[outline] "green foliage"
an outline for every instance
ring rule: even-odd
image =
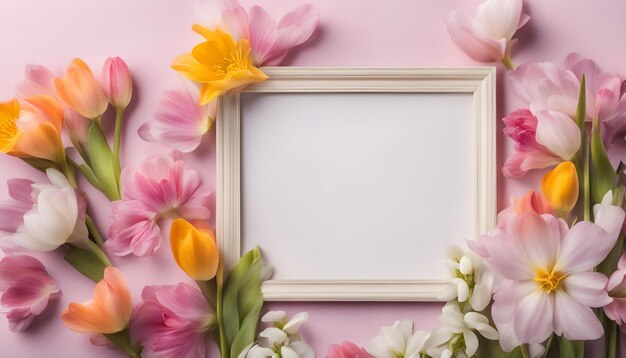
[[[90,126],[88,132],[88,149],[91,162],[91,173],[81,166],[81,171],[90,182],[107,196],[111,200],[120,200],[120,194],[113,164],[113,155],[106,139],[95,121]]]
[[[97,255],[84,249],[72,246],[69,251],[65,256],[65,260],[70,264],[78,271],[93,281],[98,282],[103,279],[104,269],[108,266]]]
[[[260,249],[257,247],[244,255],[230,273],[224,288],[223,305],[223,316],[224,332],[227,344],[230,348],[229,357],[236,358],[243,351],[245,347],[254,342],[261,311],[264,302],[261,291],[261,285],[264,274],[264,267],[261,257]]]

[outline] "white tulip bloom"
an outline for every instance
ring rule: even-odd
[[[457,246],[448,246],[445,252],[447,259],[443,263],[449,269],[450,277],[450,282],[440,296],[442,300],[450,301],[456,299],[460,302],[465,302],[469,300],[471,307],[477,311],[482,311],[491,301],[494,278],[493,274],[477,255],[470,251],[466,252],[461,248]]]
[[[410,320],[404,320],[402,321],[397,321],[391,326],[385,326],[380,329],[380,334],[369,342],[367,349],[368,353],[377,358],[394,358],[398,357],[405,358],[418,358],[426,352],[427,345],[429,344],[430,333],[425,331],[418,331],[413,334],[413,322]]]
[[[430,343],[431,345],[427,352],[431,357],[471,357],[476,353],[479,343],[475,331],[477,331],[484,337],[491,340],[498,340],[498,331],[489,324],[488,318],[478,312],[468,312],[463,314],[456,303],[448,302],[444,307],[440,316],[440,320],[445,326],[433,332]]]
[[[11,238],[12,243],[17,246],[30,251],[51,251],[68,242],[81,247],[80,242],[88,239],[88,231],[84,221],[85,210],[84,205],[77,196],[75,191],[62,173],[55,169],[48,169],[46,172],[51,184],[32,184],[32,192],[33,206],[23,217],[23,222]]]

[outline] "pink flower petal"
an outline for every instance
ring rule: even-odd
[[[576,224],[567,234],[563,240],[560,253],[557,261],[555,265],[555,270],[567,273],[574,273],[588,271],[602,262],[613,247],[617,238],[609,238],[606,232],[597,225],[585,221],[581,221]]]
[[[568,116],[563,113],[543,110],[536,113],[538,121],[537,127],[536,138],[537,142],[541,144],[560,157],[564,160],[570,160],[579,150],[581,142],[580,130],[576,123]]]
[[[447,29],[454,43],[469,57],[480,62],[499,62],[503,57],[507,44],[505,38],[497,39],[491,39],[480,36],[473,31],[469,23],[468,14],[460,9],[449,13],[447,20]]]
[[[563,335],[566,339],[573,340],[592,340],[600,338],[603,335],[604,331],[598,319],[591,309],[579,303],[571,296],[562,290],[558,290],[555,295],[554,310],[554,330],[557,335]]]
[[[570,275],[563,279],[562,283],[566,292],[575,297],[578,302],[588,307],[602,307],[610,303],[612,300],[604,289],[608,280],[604,274],[597,272],[583,272]]]
[[[54,98],[56,95],[54,84],[55,77],[50,70],[43,66],[39,65],[30,64],[25,67],[25,79],[16,86],[16,91],[17,97],[23,100],[36,95],[46,95]]]
[[[531,293],[521,298],[515,307],[514,314],[514,330],[517,337],[523,342],[531,344],[541,343],[547,339],[552,333],[554,329],[553,324],[553,315],[555,308],[554,297],[545,293],[543,290],[535,290]]]
[[[160,231],[159,227],[155,221],[155,214],[145,209],[144,205],[140,202],[135,200],[128,200],[126,201],[117,201],[112,203],[111,218],[110,226],[108,231],[109,239],[105,242],[105,246],[113,255],[120,256],[128,255],[132,253],[138,256],[152,255],[157,250],[160,245]]]

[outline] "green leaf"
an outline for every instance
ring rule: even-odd
[[[88,141],[89,155],[91,159],[91,168],[93,172],[101,185],[97,188],[100,190],[111,200],[120,200],[120,195],[113,165],[113,155],[106,139],[97,124],[94,121],[90,126],[88,132]]]
[[[49,160],[37,158],[33,158],[25,157],[20,159],[22,159],[22,160],[34,168],[41,171],[45,172],[48,168],[52,168],[59,169],[58,165],[55,163]]]
[[[240,324],[238,304],[239,283],[241,282],[249,270],[256,256],[254,250],[251,250],[242,257],[229,274],[224,288],[223,305],[224,326],[226,337],[228,342],[233,342],[238,331]]]
[[[575,116],[575,120],[581,131],[584,131],[586,115],[586,84],[585,75],[583,74],[580,81],[580,85],[579,94],[576,113]]]
[[[584,357],[584,341],[571,341],[565,338],[561,337],[559,341],[560,355],[561,357],[582,358]]]
[[[103,279],[104,270],[107,266],[98,256],[91,252],[77,247],[72,246],[69,251],[65,256],[65,260],[78,271],[93,281],[98,282]]]
[[[522,353],[520,347],[515,348],[512,352],[504,352],[500,346],[499,342],[496,340],[488,340],[481,336],[479,338],[480,343],[479,344],[478,350],[475,355],[475,357],[480,358],[523,358]]]
[[[230,357],[238,357],[245,347],[254,341],[261,311],[264,303],[261,291],[264,267],[258,246],[244,255],[230,273],[224,288],[223,312],[225,333],[230,349]]]
[[[595,203],[599,203],[607,192],[615,188],[617,181],[617,175],[612,165],[609,160],[600,132],[600,125],[598,119],[594,119],[592,127],[591,142],[591,168],[592,172],[591,179],[591,188],[592,198]]]
[[[83,175],[94,187],[99,189],[100,191],[101,184],[100,182],[91,168],[86,164],[81,164],[76,166],[78,167],[78,168]]]

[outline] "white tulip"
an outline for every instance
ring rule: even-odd
[[[25,214],[23,223],[11,238],[12,243],[17,246],[30,251],[52,251],[66,243],[70,243],[80,246],[80,242],[88,239],[88,231],[84,222],[84,214],[81,210],[75,191],[62,173],[54,169],[48,169],[46,172],[51,184],[33,184],[33,198],[34,204],[30,211]]]

